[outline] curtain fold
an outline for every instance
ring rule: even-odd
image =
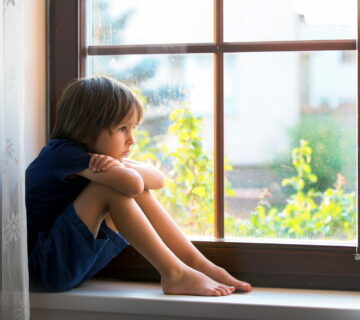
[[[24,75],[25,71],[24,66],[25,56],[24,40],[25,35],[24,22],[24,0],[0,0],[0,115],[0,167],[1,235],[1,308],[0,319],[4,320],[21,319],[30,319],[27,259],[27,242],[24,173],[24,90],[25,86]]]

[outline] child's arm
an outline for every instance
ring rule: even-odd
[[[136,170],[141,176],[143,178],[144,182],[144,189],[148,190],[151,189],[159,189],[163,187],[164,183],[164,177],[161,171],[151,165],[146,163],[124,158],[122,162],[127,168]]]
[[[97,157],[91,157],[89,165],[89,168],[77,173],[79,175],[91,181],[111,187],[120,192],[130,197],[134,197],[142,193],[144,189],[144,181],[140,174],[135,170],[131,168],[127,168],[124,164],[117,160],[107,156],[100,157],[97,154]]]

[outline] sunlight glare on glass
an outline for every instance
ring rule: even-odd
[[[294,7],[296,12],[304,15],[305,20],[308,24],[315,25],[353,25],[356,20],[357,9],[356,0],[294,0]]]
[[[357,33],[356,28],[357,0],[240,0],[224,0],[224,39],[229,42],[238,41],[271,41],[294,40],[320,40],[343,39],[355,39]]]
[[[208,0],[196,0],[195,2],[191,0],[174,1],[158,0],[149,1],[145,0],[92,0],[93,5],[94,37],[93,41],[97,44],[141,44],[172,43],[177,42],[181,43],[204,42],[212,41],[213,8],[212,1]],[[100,41],[95,38],[98,33],[103,33]]]

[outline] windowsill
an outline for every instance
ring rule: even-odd
[[[68,292],[56,293],[31,293],[30,297],[32,320],[51,318],[56,319],[66,316],[66,320],[77,319],[116,319],[121,315],[121,319],[223,319],[264,319],[268,320],[275,319],[337,319],[360,319],[360,292],[287,289],[271,288],[254,288],[252,293],[245,294],[241,293],[223,297],[176,296],[164,295],[158,283],[145,283],[91,280],[79,287]]]

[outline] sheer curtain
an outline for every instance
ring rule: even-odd
[[[26,215],[24,199],[24,125],[23,121],[24,107],[24,51],[24,4],[24,0],[0,0],[0,170],[1,232],[1,308],[0,320],[14,319],[29,319],[29,295],[28,288]]]

